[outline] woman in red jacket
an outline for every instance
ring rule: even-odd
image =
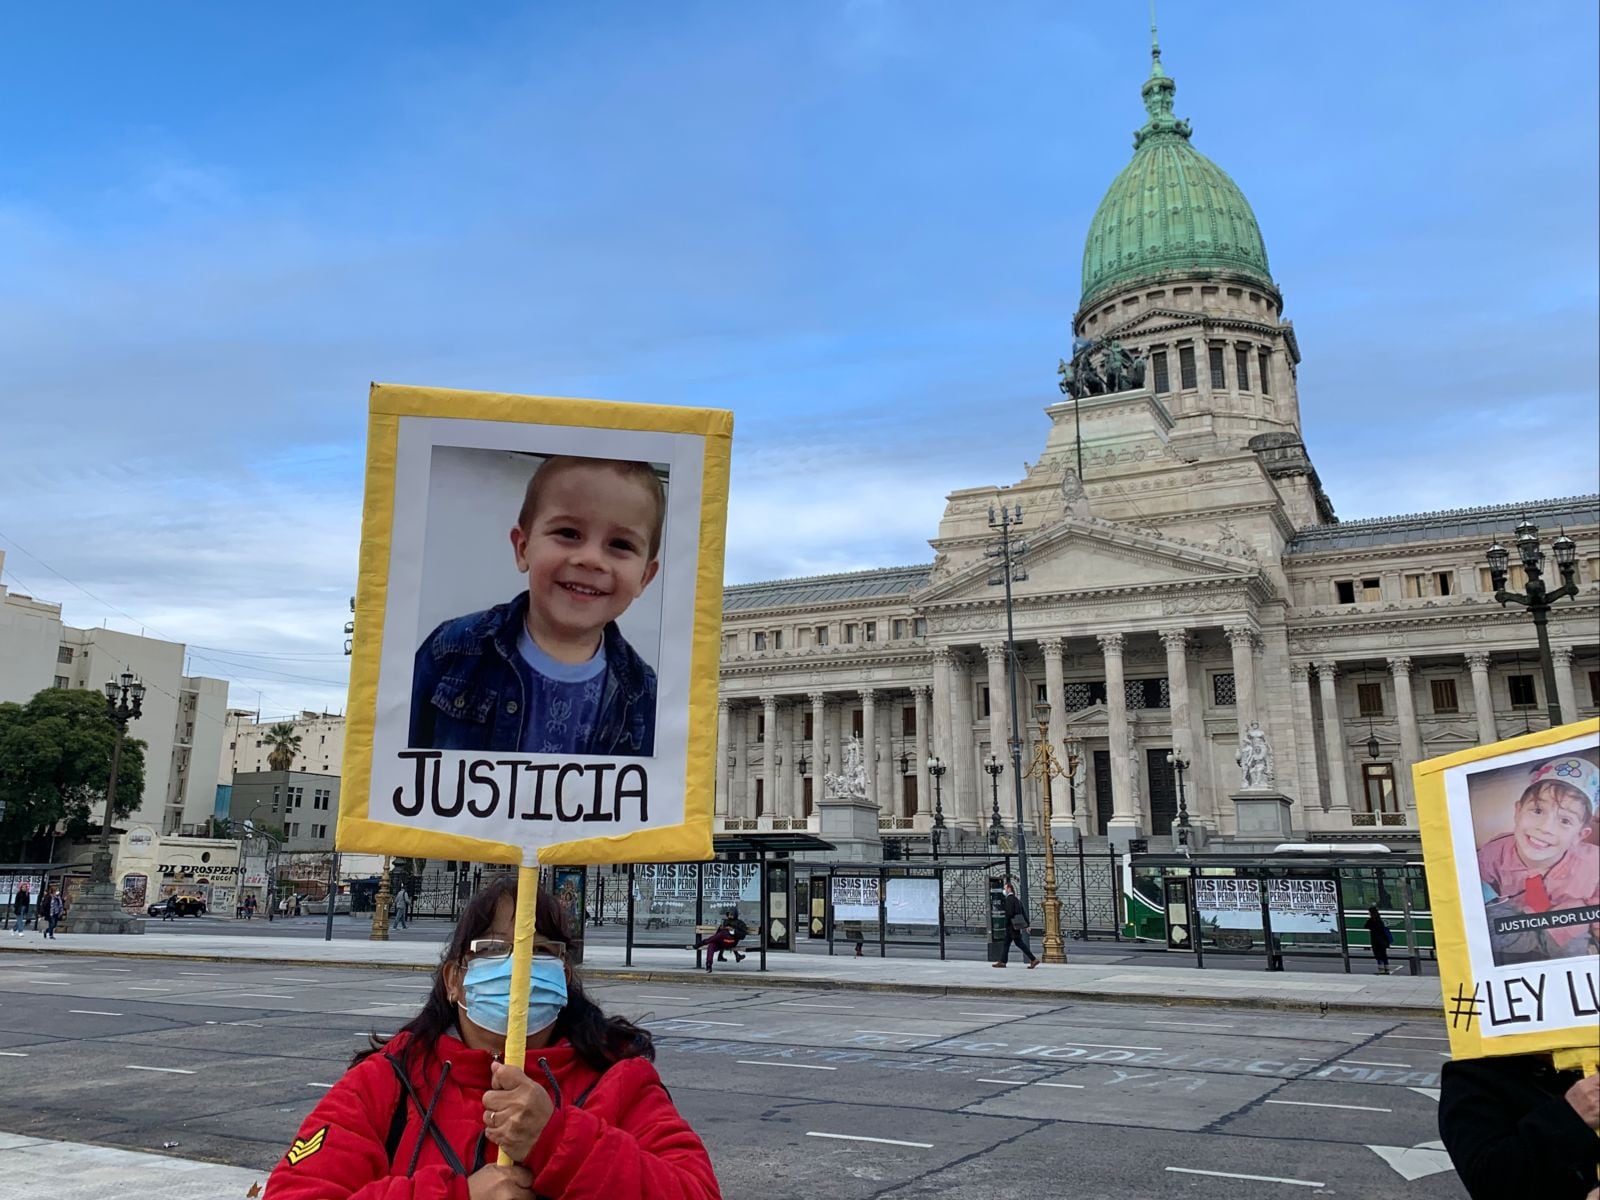
[[[268,1180],[267,1200],[676,1200],[720,1200],[720,1190],[704,1145],[675,1108],[652,1063],[654,1049],[648,1032],[619,1017],[608,1018],[585,994],[565,955],[570,942],[557,902],[543,891],[537,899],[535,952],[528,1012],[527,1059],[521,1064],[503,1063],[516,891],[514,876],[489,883],[466,907],[434,978],[432,990],[420,1014],[389,1039],[376,1037],[304,1121],[297,1138]],[[500,1147],[508,1151],[514,1165],[495,1166]]]

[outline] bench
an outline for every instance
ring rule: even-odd
[[[694,927],[695,937],[693,945],[688,947],[694,951],[697,963],[703,963],[703,951],[712,935],[723,926],[719,925],[698,925]],[[731,949],[736,949],[738,954],[757,953],[761,948],[761,938],[753,929]]]

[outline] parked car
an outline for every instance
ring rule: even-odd
[[[176,898],[176,916],[197,916],[204,915],[206,911],[205,901],[199,896],[179,894]],[[162,916],[169,901],[164,899],[148,905],[147,915],[153,917]]]

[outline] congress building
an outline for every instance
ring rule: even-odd
[[[1510,548],[1509,589],[1525,586],[1514,530],[1525,520],[1536,527],[1549,586],[1562,583],[1557,557],[1572,559],[1578,592],[1550,613],[1554,698],[1565,721],[1596,715],[1600,694],[1600,495],[1339,522],[1302,436],[1296,377],[1301,354],[1252,209],[1228,174],[1196,150],[1156,51],[1131,162],[1111,183],[1086,234],[1073,363],[1063,365],[1063,400],[1044,410],[1050,426],[1025,477],[951,492],[923,564],[732,586],[725,591],[716,808],[718,831],[818,831],[825,775],[839,771],[848,740],[858,736],[883,839],[925,849],[938,815],[945,845],[979,847],[999,811],[1007,828],[1014,822],[1013,727],[1025,767],[1039,735],[1035,705],[1045,701],[1050,745],[1080,762],[1077,778],[1054,783],[1052,832],[1058,842],[1169,845],[1178,809],[1177,758],[1189,824],[1215,846],[1298,840],[1418,844],[1411,763],[1548,725],[1551,699],[1528,612],[1497,602],[1485,551],[1496,541]],[[1038,785],[1024,779],[1024,812],[1034,837],[1043,827]],[[1237,758],[1255,724],[1246,763],[1271,755],[1248,790]]]

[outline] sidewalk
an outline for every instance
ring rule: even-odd
[[[268,1172],[94,1145],[0,1133],[0,1200],[37,1200],[42,1197],[66,1200],[246,1200],[253,1185],[264,1185]]]
[[[986,962],[769,953],[767,972],[758,971],[758,955],[750,953],[743,964],[724,963],[710,976],[695,966],[689,950],[636,947],[631,966],[625,965],[623,947],[593,943],[586,947],[584,975],[591,980],[698,981],[742,987],[757,985],[1058,1000],[1064,998],[1424,1016],[1443,1012],[1439,980],[1428,976],[1270,972],[1259,969],[1182,969],[1075,964],[1049,965],[1030,971],[1019,961],[999,973]],[[71,935],[49,943],[35,937],[0,943],[0,952],[109,955],[270,964],[431,970],[437,962],[443,941],[384,942],[161,933],[153,930],[141,936]]]

